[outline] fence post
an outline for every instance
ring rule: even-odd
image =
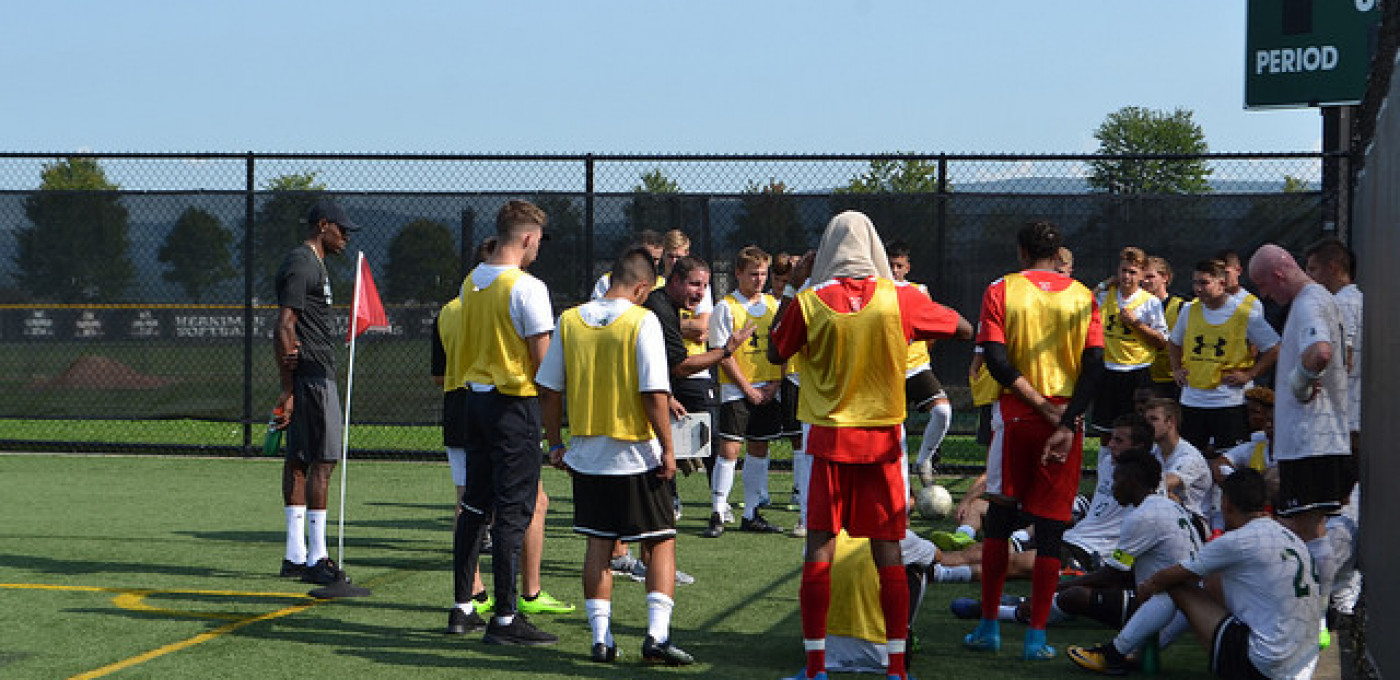
[[[585,261],[583,278],[584,290],[591,290],[591,283],[593,279],[594,253],[595,211],[594,201],[595,185],[595,162],[594,155],[590,153],[584,157],[585,171],[585,187],[584,204],[585,234],[584,249]]]
[[[246,456],[252,451],[253,404],[253,371],[254,315],[253,294],[254,250],[253,246],[255,207],[254,193],[255,189],[255,156],[251,151],[246,154],[245,167],[245,226],[243,244],[244,276],[244,343],[243,416],[243,449]]]

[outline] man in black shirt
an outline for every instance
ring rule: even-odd
[[[339,456],[343,413],[338,399],[330,309],[332,303],[331,286],[323,259],[327,253],[339,254],[345,250],[350,232],[358,229],[341,207],[331,199],[321,199],[308,211],[308,238],[288,254],[275,275],[279,312],[273,335],[274,351],[279,368],[281,390],[274,409],[275,424],[288,432],[283,477],[283,491],[287,525],[286,550],[280,573],[324,586],[344,579],[344,574],[329,557],[325,537],[329,480]],[[309,546],[303,521],[310,527]]]

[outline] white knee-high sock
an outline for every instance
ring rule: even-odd
[[[732,489],[737,461],[722,458],[716,460],[716,467],[713,473],[712,498],[712,512],[722,512],[727,504],[729,495]]]
[[[1113,642],[1114,646],[1120,653],[1127,654],[1138,647],[1145,641],[1159,635],[1161,630],[1165,628],[1176,615],[1177,610],[1170,596],[1163,591],[1155,594],[1135,611]]]
[[[306,506],[284,506],[286,525],[286,543],[284,559],[291,562],[302,564],[306,562],[307,552],[305,522],[306,514]]]
[[[306,512],[309,537],[306,564],[311,567],[322,558],[328,557],[328,551],[326,545],[326,530],[327,510],[310,510]]]
[[[924,431],[916,463],[922,464],[929,459],[941,444],[950,426],[952,415],[952,409],[949,404],[941,401],[936,401],[930,413],[929,420]]]
[[[593,636],[593,642],[613,646],[614,642],[610,629],[611,601],[604,599],[587,599],[585,603],[585,610]]]
[[[1330,596],[1333,587],[1338,566],[1334,557],[1332,542],[1328,536],[1324,535],[1306,542],[1308,550],[1313,559],[1315,569],[1321,580],[1321,594],[1324,607],[1330,602]]]
[[[669,627],[674,601],[663,593],[654,591],[648,593],[646,597],[648,616],[648,633],[657,643],[663,643],[669,640]]]
[[[802,450],[794,448],[793,455],[794,483],[798,490],[799,502],[799,524],[806,526],[806,513],[811,465],[811,457]]]
[[[766,494],[768,486],[769,459],[764,457],[747,456],[743,473],[745,508],[743,514],[744,518],[753,518],[762,499]]]

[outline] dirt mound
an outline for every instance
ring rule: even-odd
[[[60,375],[54,378],[37,382],[33,387],[62,389],[67,388],[98,389],[150,389],[159,388],[171,384],[170,380],[142,374],[120,362],[101,356],[84,356],[77,359]]]

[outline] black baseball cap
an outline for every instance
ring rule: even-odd
[[[334,200],[327,198],[321,198],[312,206],[307,215],[307,224],[315,224],[323,220],[334,223],[344,231],[349,232],[358,231],[361,227],[350,220],[345,210]]]

